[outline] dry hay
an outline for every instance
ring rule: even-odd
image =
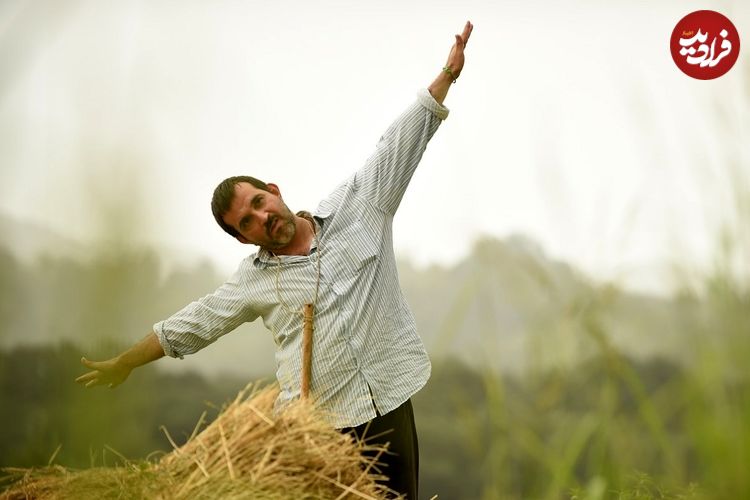
[[[303,402],[296,403],[279,415],[272,418],[272,407],[278,393],[276,388],[254,389],[247,387],[201,432],[193,435],[185,444],[155,462],[128,462],[116,467],[103,467],[74,471],[58,466],[30,469],[5,469],[16,481],[1,495],[0,499],[105,499],[150,498],[167,500],[220,498],[225,499],[380,499],[388,497],[384,486],[376,484],[376,459],[363,456],[362,451],[368,450],[378,457],[384,450],[355,440],[330,427],[310,404]]]

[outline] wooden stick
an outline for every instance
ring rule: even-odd
[[[312,353],[313,319],[313,304],[309,303],[304,305],[303,312],[303,328],[302,351],[302,366],[301,389],[301,397],[304,399],[309,399],[311,373]]]

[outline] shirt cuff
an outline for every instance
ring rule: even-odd
[[[153,330],[156,335],[161,346],[166,356],[177,358],[184,359],[182,355],[176,352],[172,347],[166,337],[163,331],[163,321],[153,324]]]
[[[417,93],[418,101],[419,103],[441,120],[445,120],[449,113],[449,109],[436,101],[426,88],[421,90]]]

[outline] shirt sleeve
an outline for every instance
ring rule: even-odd
[[[423,89],[418,93],[416,101],[391,124],[379,141],[374,152],[368,159],[365,164],[354,176],[354,186],[360,196],[366,197],[371,203],[390,214],[395,214],[405,191],[428,143],[443,120],[448,117],[449,109],[435,101],[427,89]]]
[[[191,303],[167,319],[155,324],[153,328],[166,355],[173,357],[180,357],[197,352],[233,330],[243,323],[253,321],[259,316],[248,305],[242,285],[242,267],[213,293]]]

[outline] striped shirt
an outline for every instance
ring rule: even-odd
[[[430,362],[399,284],[392,240],[392,221],[403,195],[429,141],[449,112],[424,89],[418,93],[417,99],[386,131],[363,167],[322,200],[313,215],[317,230],[317,239],[307,256],[275,256],[262,248],[242,261],[234,274],[213,293],[193,302],[169,318],[153,326],[166,355],[178,357],[196,352],[242,324],[261,317],[276,342],[277,379],[281,390],[276,407],[280,408],[300,395],[301,367],[302,305],[313,301],[319,279],[319,290],[315,308],[311,387],[311,396],[335,428],[354,427],[396,408],[424,386],[430,374]]]

